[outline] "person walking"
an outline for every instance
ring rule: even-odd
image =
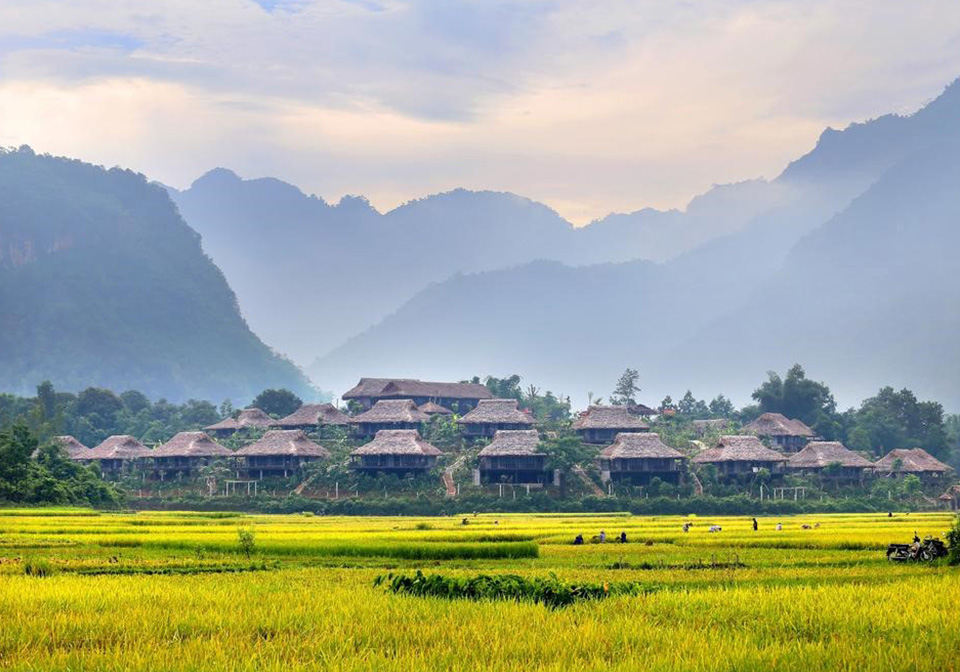
[[[752,523],[753,531],[758,531],[758,522],[756,518],[752,518]]]

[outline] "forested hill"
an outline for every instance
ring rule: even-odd
[[[254,335],[241,317],[234,294],[219,269],[201,250],[199,235],[182,220],[165,190],[132,171],[103,168],[71,160],[37,155],[28,148],[0,152],[0,391],[27,393],[46,378],[62,389],[81,389],[92,385],[120,389],[136,388],[154,397],[182,400],[187,398],[248,399],[266,387],[287,387],[308,398],[316,394],[298,368],[275,354]]]

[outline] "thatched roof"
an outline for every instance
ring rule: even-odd
[[[249,427],[266,428],[272,425],[274,421],[271,417],[259,408],[247,408],[240,412],[236,419],[237,423],[240,428]]]
[[[754,434],[758,436],[789,436],[812,437],[816,434],[806,425],[802,421],[789,419],[779,413],[768,413],[761,414],[757,419],[741,428],[744,434]]]
[[[231,430],[235,431],[239,429],[239,426],[236,419],[229,417],[209,426],[204,427],[204,431],[218,431]]]
[[[229,457],[234,453],[217,443],[203,432],[193,431],[191,432],[181,432],[177,434],[168,441],[155,449],[152,453],[152,457],[181,457],[194,458]]]
[[[420,411],[428,415],[452,415],[453,411],[433,402],[427,402],[419,406]]]
[[[53,438],[53,442],[59,444],[70,458],[81,456],[88,453],[91,450],[85,445],[80,442],[74,437],[70,435],[66,435],[62,436],[57,436]]]
[[[951,501],[955,499],[960,499],[960,484],[954,484],[943,493],[938,499],[946,501]]]
[[[658,434],[652,433],[621,433],[616,435],[614,443],[600,451],[600,457],[610,459],[687,459],[683,454],[669,447],[661,441]]]
[[[306,426],[333,425],[346,426],[351,419],[329,403],[323,404],[305,404],[292,414],[273,422],[272,426],[283,428],[296,428]]]
[[[540,440],[537,430],[498,430],[490,444],[483,448],[479,453],[479,457],[510,456],[542,456],[546,454],[538,450]]]
[[[824,468],[831,464],[839,464],[843,467],[856,468],[873,468],[872,463],[856,453],[848,449],[841,442],[825,441],[809,442],[802,450],[788,459],[787,464],[788,468],[803,469],[813,469]]]
[[[519,409],[517,399],[485,399],[479,401],[478,406],[457,421],[461,424],[518,424],[533,425],[534,421],[530,416]]]
[[[782,455],[768,448],[755,436],[721,436],[717,446],[707,450],[693,458],[693,462],[699,464],[727,462],[783,462],[787,459]]]
[[[363,397],[383,397],[406,398],[419,397],[461,399],[485,399],[492,398],[492,394],[484,385],[475,383],[461,383],[427,382],[414,379],[362,378],[356,386],[342,395],[345,400]]]
[[[429,421],[429,415],[419,410],[415,402],[409,399],[377,401],[371,409],[349,419],[352,424],[369,423],[423,423]]]
[[[131,435],[115,435],[109,437],[88,452],[82,455],[79,459],[88,460],[115,460],[134,459],[151,456],[152,452]]]
[[[437,456],[444,455],[441,451],[421,438],[417,430],[379,430],[372,441],[354,450],[351,454],[355,456],[372,455],[410,455]]]
[[[592,405],[574,421],[572,426],[574,430],[597,429],[615,429],[643,431],[650,429],[648,425],[643,421],[630,413],[626,406],[611,405],[607,406]]]
[[[885,472],[894,472],[894,462],[899,460],[903,463],[897,471],[901,473],[944,473],[952,469],[951,467],[939,461],[923,449],[917,448],[913,449],[894,449],[874,464],[877,470]]]
[[[628,407],[630,412],[637,415],[644,416],[650,416],[658,414],[656,410],[650,407],[640,403],[630,404]]]
[[[329,458],[331,454],[327,449],[311,441],[302,430],[272,430],[267,432],[256,442],[237,451],[235,455],[243,457],[256,456],[287,456]]]

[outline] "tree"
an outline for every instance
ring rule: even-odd
[[[303,405],[302,400],[292,392],[286,389],[266,389],[254,398],[251,405],[262,410],[269,415],[282,416],[290,415]]]
[[[150,408],[151,404],[150,400],[142,392],[135,390],[129,390],[121,393],[120,398],[127,411],[135,415],[146,409]]]
[[[710,403],[708,409],[711,416],[718,418],[731,418],[735,413],[735,409],[733,403],[722,394],[718,394]]]
[[[635,369],[627,368],[620,377],[613,392],[610,396],[610,403],[616,405],[634,405],[638,403],[636,398],[640,391],[639,380],[639,372]]]
[[[523,401],[523,394],[520,385],[522,378],[517,373],[501,379],[491,376],[487,376],[484,380],[484,384],[496,398],[500,398],[504,399],[511,398],[519,401]],[[479,382],[479,378],[475,378],[476,381]]]
[[[807,379],[803,367],[796,363],[782,380],[775,372],[768,372],[768,379],[752,393],[752,398],[757,401],[761,413],[770,412],[780,413],[788,418],[801,420],[826,438],[834,438],[836,433],[837,416],[836,403],[830,390],[824,383]]]
[[[566,436],[555,438],[549,438],[540,443],[540,448],[548,457],[548,462],[551,467],[567,473],[573,466],[590,460],[595,454],[595,450],[584,445],[578,437],[572,436]]]
[[[661,401],[660,408],[661,411],[672,411],[677,410],[671,396],[668,395]]]
[[[948,431],[942,406],[938,402],[919,401],[913,392],[907,389],[897,392],[891,387],[884,387],[875,396],[865,400],[854,416],[854,425],[849,434],[859,449],[868,448],[876,453],[898,447],[921,446],[936,457],[947,457],[949,450]]]
[[[117,415],[123,408],[123,402],[115,393],[107,389],[89,387],[78,394],[77,413],[84,416],[91,416],[95,415],[104,420],[112,423]]]
[[[255,533],[252,528],[238,528],[237,532],[238,536],[238,545],[241,551],[245,554],[248,561],[251,559],[251,556],[255,548]]]

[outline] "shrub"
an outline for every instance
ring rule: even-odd
[[[255,547],[255,532],[250,528],[238,528],[237,532],[238,536],[238,544],[241,550],[246,556],[249,561],[250,559]]]
[[[948,563],[955,566],[960,564],[960,514],[955,519],[952,527],[946,534],[946,538],[948,545]]]

